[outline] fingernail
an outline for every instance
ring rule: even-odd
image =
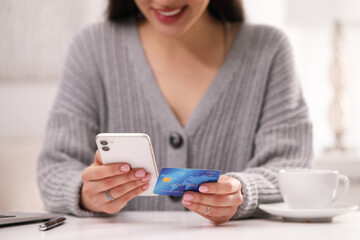
[[[123,164],[120,168],[121,171],[126,172],[130,170],[130,166],[126,164],[124,166]]]
[[[190,206],[191,204],[191,202],[183,200],[182,203],[185,205]]]
[[[149,179],[151,179],[151,175],[150,174],[146,174],[146,176],[140,180],[144,182],[151,180]]]
[[[187,193],[185,195],[184,193],[183,199],[185,200],[189,200],[187,201],[192,200],[194,199],[192,198],[194,198],[192,194]]]
[[[199,191],[203,193],[205,193],[209,191],[209,188],[206,186],[200,186]]]
[[[142,186],[142,190],[143,189],[145,190],[149,188],[149,184],[146,184]]]
[[[135,176],[138,177],[144,177],[145,175],[145,171],[143,170],[139,170],[135,172]]]

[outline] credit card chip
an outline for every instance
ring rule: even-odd
[[[169,177],[164,177],[163,180],[163,182],[170,182],[171,178]]]

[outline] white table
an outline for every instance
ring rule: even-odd
[[[37,227],[40,223],[0,228],[0,240],[15,239],[66,240],[70,239],[93,240],[110,240],[114,239],[119,240],[127,239],[158,240],[172,240],[176,239],[189,240],[195,239],[204,240],[209,240],[214,239],[218,240],[237,239],[241,240],[250,239],[268,240],[273,239],[308,240],[313,239],[320,240],[324,239],[329,240],[351,240],[349,239],[360,240],[360,212],[358,211],[341,216],[336,217],[332,223],[300,223],[284,222],[279,218],[232,221],[220,226],[216,226],[207,220],[191,212],[125,212],[113,218],[80,218],[68,216],[65,224],[44,232],[38,231]]]

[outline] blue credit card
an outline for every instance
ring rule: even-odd
[[[153,193],[162,195],[181,196],[187,191],[195,191],[199,192],[199,188],[202,183],[209,182],[217,182],[222,171],[216,170],[193,169],[171,168],[162,168],[156,183]]]

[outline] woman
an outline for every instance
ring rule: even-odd
[[[278,169],[309,166],[312,150],[312,137],[307,108],[296,80],[289,43],[282,33],[273,28],[245,23],[241,2],[216,0],[126,0],[118,1],[109,1],[108,21],[88,27],[78,35],[71,46],[65,67],[62,83],[50,117],[44,148],[39,158],[38,180],[44,202],[48,210],[84,216],[112,214],[127,210],[191,210],[216,223],[223,223],[229,220],[255,216],[258,204],[281,200],[277,177]],[[180,199],[163,196],[153,197],[135,197],[148,188],[149,174],[142,169],[133,169],[126,163],[103,166],[96,149],[94,138],[99,132],[145,132],[152,138],[158,168],[167,167],[218,169],[223,172],[218,183],[204,183],[198,192],[188,192]]]

